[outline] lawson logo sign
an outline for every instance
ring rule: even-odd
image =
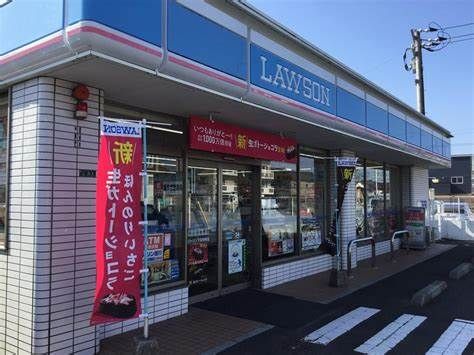
[[[336,110],[335,91],[335,85],[299,67],[254,44],[251,44],[251,75],[250,79],[252,84],[297,101],[324,111],[335,114]]]
[[[137,137],[141,137],[142,135],[141,123],[119,122],[107,121],[106,119],[102,119],[101,124],[101,135],[114,136]]]

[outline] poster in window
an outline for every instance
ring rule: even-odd
[[[268,233],[268,257],[272,257],[285,254],[292,253],[294,250],[294,240],[290,234],[286,232],[282,234],[281,232],[277,233],[272,233],[270,230]]]
[[[208,262],[208,244],[206,243],[193,243],[188,245],[188,265],[196,265],[206,263]]]
[[[228,240],[228,274],[232,274],[242,272],[244,269],[244,262],[245,264],[244,255],[246,242],[245,239],[239,239],[235,240]]]
[[[320,227],[318,223],[317,224],[314,218],[309,221],[305,220],[302,221],[301,233],[302,241],[302,250],[309,250],[313,249],[318,248],[321,243],[321,231]]]

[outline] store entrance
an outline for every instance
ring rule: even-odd
[[[254,193],[255,175],[254,168],[250,166],[222,164],[207,162],[191,161],[188,166],[187,217],[188,239],[188,267],[189,293],[193,302],[241,289],[249,286],[254,269],[252,265],[253,245],[252,228],[254,221],[255,210],[253,202],[255,200]]]

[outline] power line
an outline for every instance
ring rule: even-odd
[[[470,22],[472,23],[469,23],[457,25],[445,27],[439,28],[443,30],[449,29],[462,27],[474,25],[474,22]]]
[[[456,43],[470,40],[474,40],[474,37],[470,38],[467,38],[454,41],[451,41],[450,44],[452,44]]]
[[[451,40],[452,39],[458,38],[465,37],[469,36],[474,35],[474,32],[466,34],[465,34],[453,36],[451,36]]]

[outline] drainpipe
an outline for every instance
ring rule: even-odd
[[[69,50],[71,54],[77,56],[78,53],[73,49],[69,41],[68,32],[67,33],[68,21],[68,0],[63,0],[63,9],[62,34],[63,42],[65,46]]]
[[[167,27],[168,11],[167,2],[169,1],[162,1],[162,12],[161,39],[162,44],[163,58],[161,63],[155,70],[156,75],[158,75],[166,65],[168,62],[167,36]]]

